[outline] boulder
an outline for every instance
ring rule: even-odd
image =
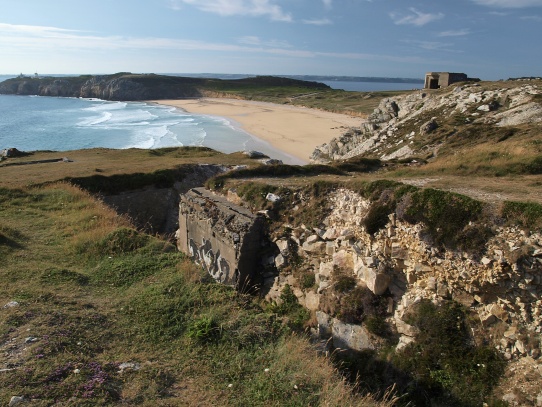
[[[321,254],[325,253],[326,249],[326,242],[320,241],[313,243],[309,243],[307,242],[303,243],[302,248],[305,252],[313,254]]]
[[[509,314],[502,307],[497,304],[490,305],[489,312],[499,319],[504,322],[508,322]]]
[[[20,157],[28,155],[28,153],[23,152],[19,150],[16,148],[8,148],[0,151],[0,157],[11,158]]]
[[[332,329],[333,345],[337,348],[357,350],[355,351],[371,350],[375,350],[375,344],[372,342],[370,334],[364,326],[348,324],[344,323],[337,319],[332,319]]]
[[[414,339],[413,338],[408,336],[402,335],[400,338],[398,343],[395,349],[396,351],[400,351],[401,350],[413,342],[414,342]]]
[[[391,282],[391,278],[387,273],[378,272],[372,268],[362,267],[358,272],[358,277],[363,280],[369,289],[376,295],[382,295],[387,289]]]
[[[329,315],[321,311],[318,311],[315,313],[318,325],[318,335],[322,338],[326,338],[330,337],[332,333],[331,330],[331,319]]]
[[[310,291],[305,294],[305,298],[304,303],[305,301],[305,307],[311,311],[316,311],[319,309],[320,301],[320,296],[316,293],[314,291]]]
[[[250,150],[244,152],[244,155],[251,159],[254,159],[267,158],[268,156],[261,152],[252,150]]]
[[[277,202],[281,200],[280,196],[277,195],[272,193],[268,193],[266,196],[266,200],[275,203],[273,202]]]
[[[403,335],[413,338],[419,333],[419,329],[416,327],[408,324],[401,319],[396,317],[395,321],[396,327],[398,332]]]
[[[436,122],[436,118],[432,118],[432,119],[425,123],[420,127],[420,133],[423,135],[429,134],[438,128],[438,123]]]

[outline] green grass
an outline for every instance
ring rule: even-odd
[[[501,214],[504,219],[511,224],[516,224],[524,228],[532,230],[542,230],[542,205],[537,203],[505,201],[502,205]]]
[[[168,243],[137,231],[124,219],[80,189],[64,184],[52,184],[44,187],[25,190],[2,189],[0,196],[0,252],[2,256],[0,306],[14,300],[20,304],[15,308],[0,308],[0,368],[12,369],[1,373],[0,400],[7,403],[12,395],[22,395],[36,405],[160,405],[300,406],[311,405],[377,405],[374,401],[354,394],[327,359],[317,356],[303,336],[293,334],[302,329],[309,314],[286,292],[282,305],[275,309],[261,307],[256,298],[239,294],[232,289],[215,283]],[[124,362],[135,363],[136,369],[119,370]]]
[[[420,329],[415,341],[395,356],[394,363],[398,368],[411,372],[418,385],[423,386],[424,396],[444,405],[471,406],[479,406],[495,387],[504,371],[505,362],[494,349],[488,346],[475,346],[472,341],[465,310],[457,303],[449,302],[439,306],[433,305],[428,299],[416,304],[406,322]]]

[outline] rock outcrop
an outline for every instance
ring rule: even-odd
[[[471,124],[480,124],[497,128],[528,123],[542,123],[542,104],[534,96],[542,94],[542,88],[537,80],[532,83],[518,82],[503,82],[502,87],[486,86],[478,84],[467,84],[436,92],[421,91],[382,100],[380,104],[368,118],[361,128],[351,129],[341,136],[316,148],[311,156],[312,162],[323,163],[363,155],[388,160],[399,158],[420,157],[437,152],[444,140],[433,140],[429,137],[443,122],[447,123],[451,133],[460,120],[462,125]]]
[[[343,325],[342,321],[320,309],[327,291],[335,285],[334,272],[339,271],[354,278],[359,286],[367,287],[376,295],[388,294],[390,299],[388,321],[400,336],[398,350],[415,339],[416,329],[405,322],[403,318],[412,305],[426,299],[436,302],[451,299],[463,304],[479,316],[482,336],[493,339],[495,347],[508,359],[530,356],[537,359],[540,355],[539,342],[542,326],[542,235],[512,227],[500,227],[481,251],[486,254],[481,257],[435,247],[421,239],[423,225],[404,223],[391,214],[385,227],[373,235],[366,232],[363,222],[371,203],[353,191],[342,189],[331,194],[328,204],[333,210],[323,222],[325,229],[292,228],[290,224],[285,226],[292,232],[288,238],[282,237],[275,242],[281,250],[275,261],[281,270],[293,254],[287,247],[299,247],[297,253],[314,272],[316,287],[307,289],[293,289],[300,303],[316,311],[321,333],[331,335],[336,346],[357,349],[371,349],[376,343],[368,340],[367,331]],[[295,287],[301,286],[292,275],[282,273],[265,283],[272,286],[267,295],[269,301],[277,300],[286,284]],[[531,337],[528,345],[522,338]],[[494,337],[497,331],[501,337]]]
[[[95,98],[110,100],[147,100],[202,96],[198,88],[204,83],[204,79],[194,78],[171,77],[156,75],[138,75],[126,73],[112,75],[88,76],[53,78],[49,77],[39,78],[22,77],[10,79],[0,83],[0,94],[36,95],[45,96]]]

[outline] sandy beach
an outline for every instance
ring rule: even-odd
[[[312,109],[261,102],[216,98],[202,98],[200,99],[168,100],[157,100],[151,102],[176,107],[182,109],[189,113],[220,116],[231,120],[251,135],[267,142],[274,148],[284,152],[296,158],[303,163],[308,163],[314,148],[329,141],[333,138],[342,134],[347,127],[359,127],[363,120],[362,118]]]

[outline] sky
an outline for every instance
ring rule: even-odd
[[[463,72],[487,81],[513,77],[542,75],[542,0],[212,0],[0,0],[0,74],[90,74],[123,72],[146,73],[232,73],[267,75],[331,75],[422,78],[427,71]]]

